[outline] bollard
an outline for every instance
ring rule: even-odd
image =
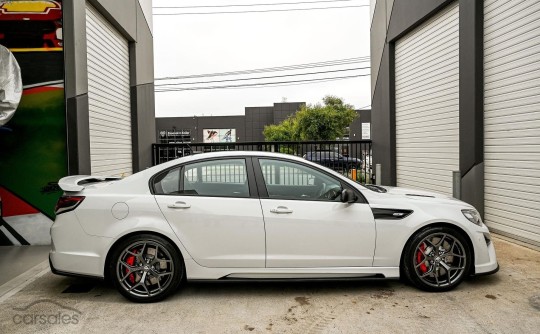
[[[357,169],[355,168],[356,169],[351,169],[351,178],[353,181],[357,181]]]
[[[381,185],[381,173],[382,167],[381,169],[381,164],[376,164],[375,172],[376,180],[376,185]]]
[[[460,171],[454,171],[452,172],[453,178],[453,197],[457,199],[461,199],[461,175]]]

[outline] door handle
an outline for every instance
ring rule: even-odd
[[[191,205],[186,203],[187,202],[178,201],[173,204],[169,204],[168,207],[168,208],[177,209],[186,209],[191,207]]]
[[[293,210],[286,208],[288,207],[282,206],[277,206],[279,207],[270,210],[270,212],[278,214],[284,214],[293,213]]]

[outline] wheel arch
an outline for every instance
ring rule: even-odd
[[[107,282],[109,279],[109,271],[108,269],[111,258],[111,254],[113,251],[120,243],[129,238],[136,235],[145,234],[155,235],[164,239],[171,243],[180,256],[182,260],[182,265],[184,268],[184,280],[187,276],[186,272],[185,259],[184,255],[181,250],[178,246],[176,242],[166,235],[158,232],[147,230],[140,230],[138,231],[134,231],[126,234],[121,237],[114,242],[109,248],[103,266],[104,278]]]
[[[403,277],[402,273],[403,267],[404,254],[407,247],[411,241],[417,234],[426,229],[436,227],[445,227],[450,228],[454,230],[462,235],[466,241],[471,251],[471,258],[473,263],[471,264],[470,269],[469,275],[475,275],[475,255],[474,246],[472,241],[469,235],[463,228],[458,225],[446,222],[434,222],[429,224],[422,226],[413,232],[409,237],[403,246],[400,257],[399,268],[400,272],[400,276]]]

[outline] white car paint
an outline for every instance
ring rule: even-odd
[[[217,152],[188,156],[153,167],[120,180],[91,184],[68,184],[64,190],[80,185],[83,189],[75,192],[65,191],[69,195],[81,195],[87,197],[75,210],[58,215],[51,229],[53,244],[50,257],[53,268],[62,273],[103,277],[107,255],[118,240],[131,233],[144,232],[158,233],[175,243],[184,258],[187,279],[216,279],[224,277],[246,278],[360,277],[378,274],[388,278],[399,278],[400,257],[407,240],[418,230],[432,223],[445,223],[459,227],[468,235],[474,248],[474,266],[476,274],[494,271],[498,266],[492,242],[488,245],[483,237],[489,233],[486,225],[477,226],[466,219],[460,210],[473,208],[469,204],[440,195],[433,197],[410,196],[406,194],[433,195],[389,187],[387,193],[379,193],[369,190],[331,170],[294,156],[262,152]],[[254,155],[296,161],[328,173],[362,194],[369,204],[309,201],[290,201],[252,198],[220,200],[212,197],[153,196],[148,182],[156,173],[175,166],[207,159],[226,157],[249,157]],[[374,208],[413,209],[413,214],[401,220],[374,219],[370,209]],[[112,214],[116,203],[125,203],[129,212],[122,220]],[[293,210],[294,215],[284,218],[269,211],[282,205]],[[166,206],[181,201],[192,206],[186,209],[171,209]],[[66,185],[65,178],[59,183]],[[174,215],[184,215],[177,219]]]
[[[372,267],[375,244],[375,223],[372,212],[368,204],[360,203],[344,204],[340,202],[321,202],[267,199],[260,199],[265,219],[267,257],[266,267],[282,268],[345,267]],[[286,208],[292,212],[287,214],[274,213],[270,211],[279,207]]]
[[[265,227],[259,199],[250,198],[230,198],[183,196],[162,196],[155,196],[160,208],[180,241],[186,247],[197,264],[206,267],[230,267],[265,268]],[[188,208],[169,208],[176,203],[181,203],[191,206]]]

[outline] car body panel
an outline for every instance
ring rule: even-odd
[[[256,268],[265,266],[265,228],[259,199],[245,198],[233,198],[182,196],[159,196],[154,196],[160,208],[177,236],[189,251],[195,262],[204,267],[249,267]],[[169,208],[176,203],[185,203],[190,208]]]
[[[375,243],[375,223],[371,209],[366,203],[350,203],[318,201],[305,201],[266,199],[261,199],[266,229],[267,267],[368,267],[372,266]],[[292,213],[272,213],[278,207],[289,209]]]

